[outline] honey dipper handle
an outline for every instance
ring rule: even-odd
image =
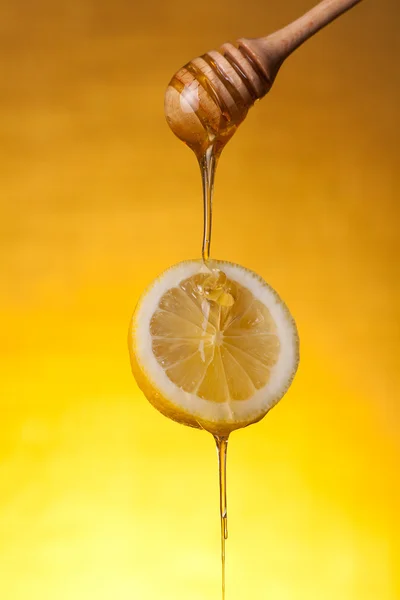
[[[272,83],[282,63],[295,49],[326,25],[361,1],[362,0],[322,0],[321,2],[295,21],[274,33],[263,38],[238,40],[239,47],[245,50],[263,71],[267,78]]]

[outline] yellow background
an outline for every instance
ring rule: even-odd
[[[0,596],[1,600],[208,600],[220,598],[220,576],[216,460],[211,436],[169,422],[146,403],[131,377],[126,342],[128,322],[140,291],[160,272],[175,261],[200,255],[201,215],[200,177],[193,155],[170,133],[163,116],[163,93],[170,78],[187,60],[238,36],[255,37],[277,29],[309,8],[311,1],[208,0],[201,3],[177,1],[3,0],[1,4],[0,112],[1,236]],[[290,392],[262,423],[232,435],[229,451],[229,524],[227,600],[396,600],[400,599],[399,538],[399,382],[399,191],[398,180],[400,17],[398,0],[363,2],[297,51],[284,65],[270,94],[250,114],[222,155],[217,175],[212,255],[244,264],[262,274],[283,296],[298,322],[302,351],[301,367]]]

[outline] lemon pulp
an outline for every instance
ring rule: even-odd
[[[231,400],[246,400],[267,383],[271,369],[277,361],[280,345],[275,326],[268,309],[248,290],[238,283],[225,278],[224,287],[220,294],[217,285],[213,288],[208,281],[210,276],[200,273],[185,279],[162,296],[150,324],[153,352],[169,379],[182,389],[208,401],[225,402]],[[204,287],[208,284],[210,289],[207,295]]]

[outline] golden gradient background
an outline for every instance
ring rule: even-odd
[[[220,576],[216,460],[211,436],[170,423],[147,404],[131,377],[126,344],[127,325],[139,293],[157,274],[174,262],[199,255],[202,217],[199,176],[193,155],[169,131],[163,116],[163,92],[170,78],[187,60],[228,40],[267,34],[311,7],[310,0],[170,2],[2,0],[0,28],[0,161],[1,243],[0,600],[208,600],[220,598]],[[229,452],[229,491],[228,600],[396,600],[400,598],[399,368],[399,163],[400,45],[398,0],[364,1],[296,52],[283,67],[270,94],[251,113],[224,152],[217,175],[212,255],[244,264],[262,274],[283,296],[297,320],[302,342],[302,364],[289,394],[262,423],[232,435]]]

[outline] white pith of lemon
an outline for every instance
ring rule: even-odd
[[[160,412],[179,422],[196,427],[202,427],[216,434],[224,434],[259,420],[277,403],[287,390],[295,374],[299,359],[297,330],[294,321],[285,305],[274,290],[258,275],[242,266],[227,262],[214,260],[206,265],[199,259],[174,265],[158,277],[143,294],[132,318],[129,334],[129,346],[133,373],[140,387],[148,399]]]

